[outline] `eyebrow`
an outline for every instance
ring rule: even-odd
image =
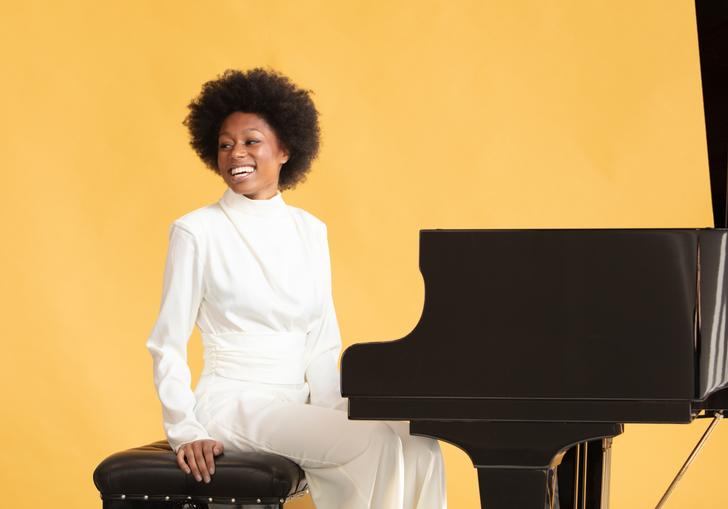
[[[254,128],[247,128],[242,131],[257,131],[262,134],[264,134],[263,132],[258,129]],[[220,137],[222,135],[226,135],[230,136],[232,135],[230,132],[226,131],[218,133]]]

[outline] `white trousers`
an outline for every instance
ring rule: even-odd
[[[306,475],[312,497],[317,509],[446,509],[446,496],[443,462],[438,442],[434,439],[411,436],[407,422],[363,421],[349,420],[345,411],[315,406],[305,403],[308,392],[305,385],[260,384],[225,378],[212,374],[202,376],[195,391],[197,398],[196,415],[211,436],[223,442],[226,450],[247,450],[271,452],[288,458],[300,465]]]

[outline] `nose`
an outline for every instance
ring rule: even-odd
[[[240,143],[236,143],[233,148],[233,157],[239,158],[243,158],[247,155],[247,151],[244,143],[242,142]]]

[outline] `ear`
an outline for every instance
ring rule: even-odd
[[[286,149],[282,149],[283,156],[282,160],[282,164],[285,164],[290,158],[289,151]]]

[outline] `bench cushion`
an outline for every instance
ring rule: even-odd
[[[191,474],[186,474],[178,467],[175,455],[166,440],[156,442],[113,454],[101,462],[94,471],[93,479],[104,500],[156,500],[225,503],[253,503],[274,504],[305,491],[306,485],[304,474],[298,465],[284,457],[269,453],[226,451],[215,458],[215,472],[209,484],[196,481]]]

